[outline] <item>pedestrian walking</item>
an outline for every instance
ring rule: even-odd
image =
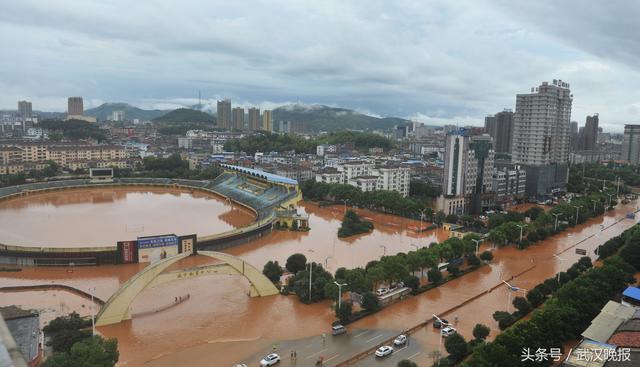
[[[322,334],[322,338],[323,346],[324,346],[326,342],[326,334],[324,333]]]
[[[290,354],[290,359],[292,362],[294,358],[294,354],[293,349]]]

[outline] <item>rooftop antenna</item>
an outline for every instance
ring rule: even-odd
[[[201,97],[201,92],[199,89],[198,94],[198,110],[202,110]]]

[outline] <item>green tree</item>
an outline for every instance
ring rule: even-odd
[[[49,322],[43,329],[44,333],[49,334],[53,334],[61,331],[70,329],[75,330],[83,329],[91,326],[91,320],[82,318],[79,314],[74,311],[70,314],[63,316],[58,317]]]
[[[336,309],[336,316],[340,321],[340,322],[344,324],[349,322],[352,316],[352,304],[349,302],[342,302],[341,307]]]
[[[369,221],[364,221],[359,217],[355,211],[351,210],[347,210],[343,219],[342,224],[338,231],[338,237],[342,238],[362,233],[366,233],[373,229],[373,223]]]
[[[521,316],[523,316],[527,314],[532,310],[532,306],[531,305],[527,299],[523,297],[518,296],[514,298],[513,302],[512,302],[514,306],[518,311]]]
[[[450,214],[445,217],[445,222],[448,223],[454,223],[454,224],[458,222],[458,216],[454,214]]]
[[[420,286],[420,280],[418,277],[411,275],[410,275],[403,280],[405,286],[410,288],[414,291],[416,291]]]
[[[480,259],[483,261],[490,261],[493,259],[493,255],[491,251],[485,251],[480,254]]]
[[[99,336],[94,336],[74,344],[71,348],[69,352],[61,353],[55,353],[42,364],[43,367],[112,367],[119,361],[119,353],[117,349],[117,340],[114,338],[106,340]]]
[[[305,269],[307,260],[305,256],[303,254],[297,253],[292,255],[287,259],[285,267],[290,272],[296,274],[300,271]]]
[[[92,334],[91,330],[65,329],[52,334],[46,345],[51,346],[54,352],[69,352],[74,344],[83,340],[91,336]]]
[[[446,216],[446,215],[443,211],[439,211],[435,214],[434,219],[434,221],[437,226],[439,226],[443,224],[445,220]]]
[[[474,326],[473,333],[473,335],[476,340],[480,340],[484,341],[490,333],[490,328],[485,325],[479,323]]]
[[[537,307],[539,305],[544,301],[545,297],[545,296],[539,289],[535,288],[528,292],[526,296],[528,301],[533,307]]]
[[[480,259],[474,254],[473,254],[469,256],[468,255],[467,260],[469,265],[472,266],[479,266],[481,263]]]
[[[508,327],[512,325],[515,321],[513,317],[509,312],[501,311],[496,311],[493,315],[494,321],[495,319],[498,323],[500,329],[503,330]]]
[[[418,365],[414,362],[410,360],[404,359],[397,363],[397,367],[418,367]]]
[[[428,280],[433,283],[436,284],[440,283],[442,281],[443,277],[441,272],[436,268],[432,268],[427,272]]]
[[[380,307],[379,299],[371,292],[370,291],[366,292],[362,295],[362,306],[365,310],[369,312],[373,312],[377,311]]]
[[[263,274],[273,282],[276,283],[280,281],[280,277],[282,276],[283,271],[278,262],[279,261],[268,261],[264,266],[263,270]]]
[[[445,339],[445,348],[451,358],[456,362],[461,360],[465,357],[470,353],[470,348],[463,336],[457,333],[449,336]]]

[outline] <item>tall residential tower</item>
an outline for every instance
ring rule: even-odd
[[[571,142],[571,111],[573,96],[569,88],[569,84],[560,80],[554,80],[551,84],[544,82],[538,87],[531,89],[531,93],[525,94],[518,94],[516,98],[516,110],[514,116],[512,148],[512,162],[521,166],[526,172],[526,196],[536,198],[546,197],[565,190],[568,173],[568,165]]]
[[[226,99],[221,101],[217,101],[217,127],[224,129],[231,129],[231,101],[228,99]]]

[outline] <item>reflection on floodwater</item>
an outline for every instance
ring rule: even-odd
[[[215,360],[216,365],[229,365],[261,351],[280,340],[302,338],[326,332],[335,317],[328,301],[309,306],[301,304],[296,297],[275,296],[263,298],[247,298],[248,283],[243,277],[222,275],[202,277],[168,283],[143,291],[132,305],[132,312],[146,314],[120,324],[98,328],[105,336],[118,338],[122,365],[178,366],[209,366]],[[480,322],[491,327],[493,339],[497,327],[491,316],[495,310],[507,310],[508,295],[505,287],[495,287],[504,279],[512,279],[512,284],[529,289],[559,271],[567,268],[579,258],[572,246],[584,238],[598,233],[578,246],[592,254],[596,246],[634,224],[633,220],[625,220],[601,232],[601,224],[608,226],[631,210],[631,206],[622,206],[602,217],[593,219],[560,235],[550,238],[522,251],[509,247],[495,250],[492,264],[437,288],[388,307],[380,312],[352,324],[353,328],[407,329],[429,318],[434,313],[453,319],[453,315],[459,315],[458,329],[469,340],[474,324]],[[311,232],[274,232],[252,242],[225,250],[260,268],[269,260],[277,260],[283,265],[288,256],[296,252],[305,254],[310,260],[323,263],[333,272],[339,267],[361,266],[383,255],[409,251],[447,238],[448,233],[442,230],[433,230],[420,234],[409,231],[406,227],[418,225],[416,221],[364,211],[360,214],[374,220],[375,228],[373,232],[344,240],[335,237],[344,211],[344,206],[320,208],[312,204],[300,203],[300,209],[310,215]],[[59,283],[83,288],[96,287],[95,293],[105,300],[125,281],[139,270],[143,264],[66,269],[48,268],[25,268],[20,273],[0,273],[0,285]],[[48,295],[39,299],[23,292],[2,294],[0,305],[13,304],[42,309],[60,307],[59,296]],[[430,354],[438,348],[438,333],[428,326],[413,336],[426,349],[414,359],[420,366],[431,362]],[[201,257],[187,258],[172,267],[184,268],[210,261]],[[175,297],[189,293],[190,300],[156,313],[152,311],[171,305]],[[479,294],[483,295],[446,315],[446,311]],[[69,309],[89,303],[85,300],[67,302]],[[561,256],[567,261],[560,261],[552,256],[566,250]]]

